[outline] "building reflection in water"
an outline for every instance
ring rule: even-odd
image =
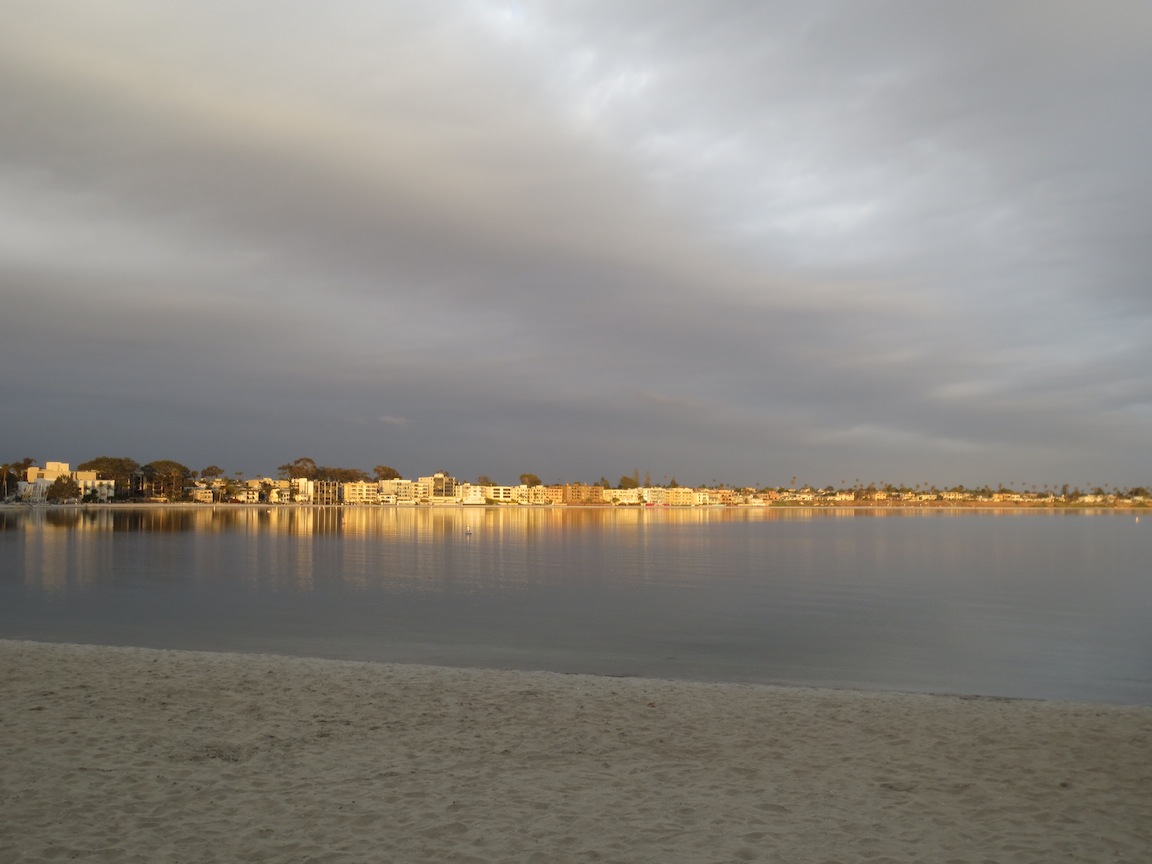
[[[609,530],[618,541],[642,550],[651,524],[698,524],[743,517],[733,512],[614,510],[600,508],[320,507],[112,507],[28,508],[0,511],[0,535],[18,540],[24,584],[53,594],[123,577],[126,572],[161,563],[154,555],[155,544],[164,536],[185,536],[187,540],[174,546],[191,578],[211,578],[214,574],[231,573],[257,590],[270,586],[311,592],[318,578],[339,578],[349,585],[366,587],[383,579],[399,580],[407,590],[482,580],[492,583],[547,577],[556,564],[551,549],[583,543],[592,532]],[[115,539],[130,535],[154,538],[142,543]],[[338,555],[330,544],[338,540]]]
[[[798,531],[770,534],[757,531],[725,531],[726,526],[785,523],[843,520],[953,518],[953,511],[814,508],[462,507],[453,506],[381,507],[216,507],[215,506],[28,508],[0,511],[0,538],[19,536],[24,584],[56,595],[151,566],[179,571],[152,576],[204,580],[231,578],[256,590],[315,591],[319,580],[336,581],[357,590],[437,591],[514,590],[517,585],[561,581],[574,572],[582,579],[625,578],[638,583],[707,580],[719,544],[742,545],[769,570],[774,553],[803,568],[811,568],[833,556],[837,569],[847,572],[869,555],[871,568],[887,568],[894,542],[905,565],[911,559],[932,568],[941,554],[937,538],[912,532],[880,533],[862,543],[855,534],[831,537]],[[156,557],[156,543],[163,537],[186,539],[166,546],[165,556]],[[115,539],[127,535],[153,538],[133,545]]]

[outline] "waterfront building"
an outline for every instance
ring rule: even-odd
[[[34,503],[46,501],[47,491],[58,478],[66,476],[70,476],[78,486],[80,498],[105,502],[113,497],[115,489],[115,481],[99,479],[96,471],[72,471],[68,462],[47,461],[44,467],[30,466],[26,469],[24,479],[18,482],[18,496],[23,500]]]
[[[423,492],[430,503],[453,503],[459,501],[460,496],[457,488],[459,484],[456,478],[447,475],[442,472],[438,472],[432,476],[419,478],[419,482],[424,486]]]

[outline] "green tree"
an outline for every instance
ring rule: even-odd
[[[625,475],[620,478],[617,489],[635,489],[639,487],[639,479],[635,476],[631,476]]]
[[[228,477],[223,477],[223,488],[214,491],[214,497],[218,496],[218,500],[223,501],[232,501],[235,497],[240,488],[236,480]]]
[[[202,470],[200,474],[202,478],[214,479],[223,476],[226,472],[218,466],[214,465],[210,465]]]
[[[311,480],[318,479],[317,476],[319,469],[315,461],[307,457],[301,457],[290,463],[279,466],[278,470],[283,479],[307,479]]]
[[[110,457],[104,456],[87,461],[77,466],[77,471],[96,471],[98,479],[111,480],[115,483],[114,497],[127,497],[131,492],[133,475],[140,470],[140,465],[134,460],[127,458]]]
[[[10,494],[15,494],[20,478],[26,474],[27,468],[35,463],[29,456],[19,461],[0,465],[0,501],[6,500]]]
[[[402,475],[395,469],[389,466],[383,465],[376,465],[374,469],[375,478],[380,481],[385,481],[390,480],[401,479]]]
[[[520,484],[525,486],[534,487],[542,485],[540,478],[536,475],[532,473],[522,473],[519,477]]]
[[[487,475],[480,475],[475,481],[474,485],[481,486],[491,486],[498,485]]]
[[[46,499],[50,502],[56,503],[64,501],[75,500],[80,497],[80,487],[74,478],[69,475],[61,475],[52,482],[46,491]]]
[[[365,481],[370,479],[368,474],[361,469],[332,467],[318,467],[315,479],[320,480],[327,480],[341,483]]]
[[[183,500],[185,487],[194,473],[188,468],[177,462],[170,460],[158,460],[143,466],[142,470],[149,493],[154,497],[166,498],[171,501]]]

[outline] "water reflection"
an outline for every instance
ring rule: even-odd
[[[950,563],[972,557],[967,533],[923,529],[924,522],[947,523],[1011,516],[1059,524],[1066,518],[1083,519],[1083,514],[933,510],[725,508],[421,507],[114,507],[0,510],[0,537],[21,535],[24,584],[57,594],[142,567],[207,576],[225,574],[251,585],[312,592],[319,582],[336,580],[362,590],[395,584],[398,590],[463,590],[471,584],[493,589],[570,577],[585,581],[618,580],[669,587],[745,578],[752,572],[786,582],[798,573],[823,580],[881,573],[893,575],[949,572]],[[1050,556],[1060,543],[1022,550],[1017,536],[994,534],[982,554],[982,569],[968,576],[1021,569],[1020,554],[1043,558],[1045,573],[1060,567]],[[147,536],[147,542],[110,544],[110,538],[125,535]],[[875,532],[866,527],[878,522],[898,527]],[[853,525],[855,529],[835,532],[817,526]],[[168,536],[187,536],[187,543],[164,544]],[[772,531],[772,525],[792,525],[788,531]]]
[[[0,637],[46,638],[178,647],[276,651],[330,656],[742,680],[830,683],[1027,695],[1067,695],[1152,701],[1152,587],[1144,574],[1152,533],[1122,514],[742,508],[393,508],[108,507],[0,510]]]
[[[972,510],[960,509],[703,507],[699,508],[599,507],[276,507],[180,505],[140,507],[114,506],[98,507],[36,507],[0,508],[0,531],[51,529],[129,532],[273,531],[296,535],[323,534],[421,538],[449,537],[462,530],[530,533],[540,531],[601,529],[608,526],[614,530],[640,529],[652,525],[711,525],[729,523],[880,519],[963,519],[991,515],[1021,518],[1080,518],[1093,515],[1113,515],[1113,511]]]

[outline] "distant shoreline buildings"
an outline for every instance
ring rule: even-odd
[[[1082,491],[1076,488],[1017,490],[1006,488],[952,489],[862,486],[846,489],[801,487],[768,489],[639,484],[614,489],[605,484],[523,483],[515,486],[462,481],[442,471],[415,479],[339,480],[302,477],[231,479],[220,476],[198,476],[175,463],[161,463],[175,468],[165,472],[146,465],[117,480],[94,470],[72,470],[67,462],[47,462],[43,467],[22,464],[14,489],[8,489],[11,466],[4,466],[4,501],[8,503],[157,503],[306,505],[317,506],[572,506],[693,507],[740,506],[939,507],[962,506],[1148,506],[1152,501],[1145,488]]]

